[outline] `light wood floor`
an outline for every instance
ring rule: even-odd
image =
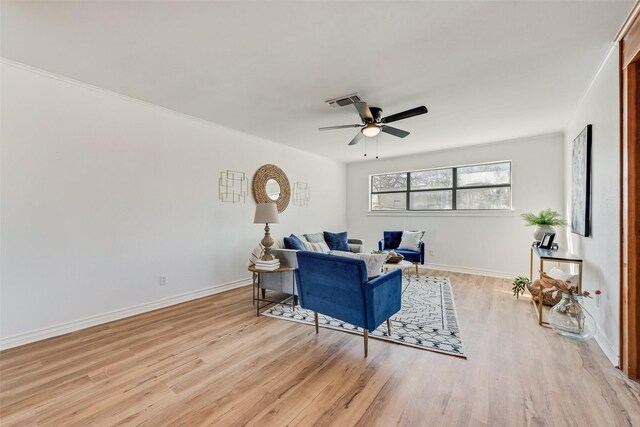
[[[587,426],[640,425],[640,387],[613,368],[595,343],[574,343],[561,338],[548,329],[539,327],[529,302],[512,298],[508,280],[428,270],[429,275],[448,276],[452,282],[467,360],[370,339],[369,359],[363,359],[362,337],[322,328],[317,336],[313,327],[265,317],[256,318],[251,302],[251,289],[247,287],[0,353],[0,414],[2,425],[205,425],[361,425],[472,426],[566,425]]]

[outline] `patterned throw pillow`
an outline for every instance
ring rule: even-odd
[[[329,254],[339,256],[350,258],[363,260],[366,266],[368,279],[371,279],[380,276],[382,273],[383,267],[389,256],[388,254],[374,254],[356,253],[341,251],[330,251]]]
[[[408,250],[417,252],[421,251],[419,245],[425,232],[423,231],[408,231],[404,230],[402,234],[401,242],[398,246],[398,249],[403,250]]]
[[[304,236],[308,242],[314,243],[318,243],[321,242],[326,243],[324,236],[324,233],[320,232],[321,233],[305,234]]]
[[[330,250],[326,243],[324,241],[316,243],[310,242],[303,242],[304,246],[307,251],[315,252],[327,254]]]

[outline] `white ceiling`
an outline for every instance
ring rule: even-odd
[[[412,133],[403,140],[382,133],[380,140],[380,156],[387,157],[558,131],[564,128],[576,103],[598,67],[631,6],[631,1],[393,2],[193,2],[185,1],[163,2],[2,2],[1,18],[2,57],[111,90],[278,142],[348,162],[363,159],[364,145],[346,146],[357,130],[317,131],[318,127],[359,122],[355,108],[330,109],[323,100],[357,91],[370,105],[383,107],[385,115],[426,104],[430,113],[393,124]]]

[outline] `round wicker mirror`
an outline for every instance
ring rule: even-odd
[[[257,203],[264,203],[275,202],[279,213],[283,212],[287,207],[289,203],[291,195],[290,183],[284,171],[275,165],[271,164],[267,164],[260,167],[254,175],[252,184],[254,197]],[[279,190],[279,194],[275,189]]]

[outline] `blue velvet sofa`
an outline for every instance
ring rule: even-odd
[[[318,312],[364,329],[364,356],[368,356],[368,333],[373,331],[386,320],[389,335],[391,332],[389,318],[401,309],[402,274],[400,270],[395,270],[368,281],[366,266],[362,260],[305,251],[298,251],[297,255],[298,269],[296,273],[298,294],[301,307],[315,312],[315,327],[318,334]]]
[[[418,275],[418,264],[424,264],[425,256],[425,245],[422,240],[419,244],[419,251],[414,251],[402,249],[397,249],[400,244],[402,237],[402,231],[383,231],[383,238],[378,242],[379,250],[384,251],[390,251],[392,250],[404,256],[404,260],[414,263],[416,268],[416,275]]]

